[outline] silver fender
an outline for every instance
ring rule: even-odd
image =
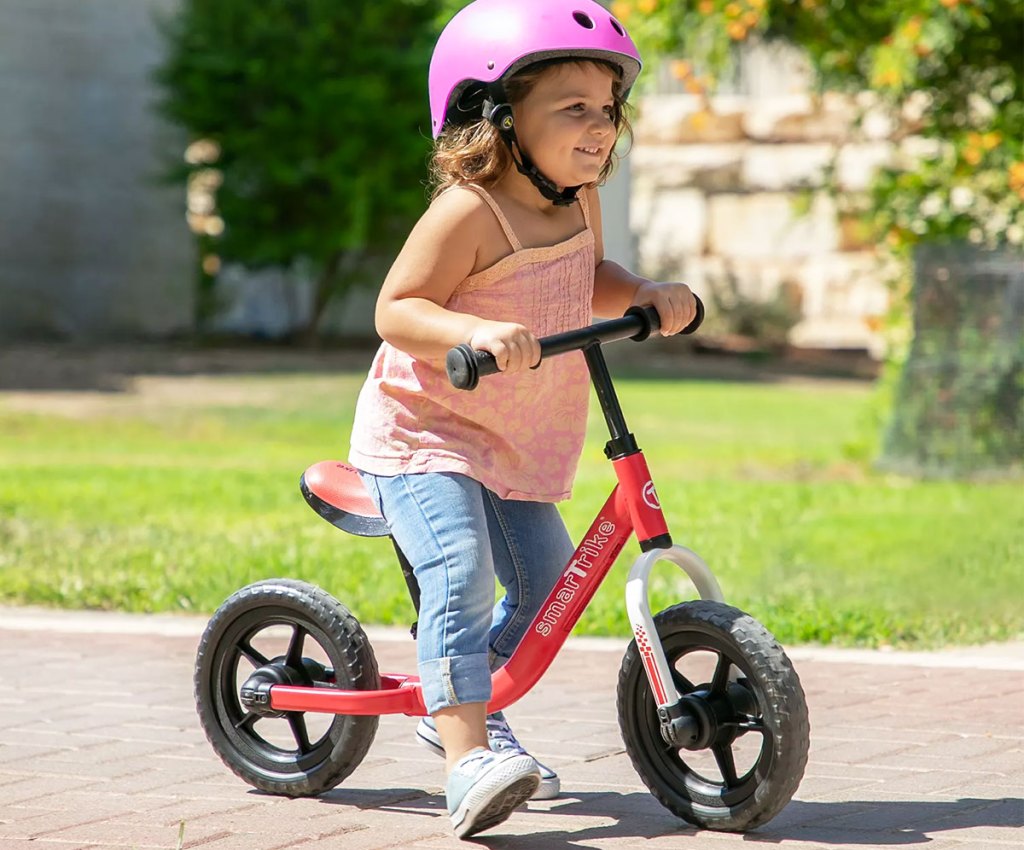
[[[686,573],[696,589],[701,599],[724,602],[724,597],[718,582],[705,562],[693,551],[677,544],[667,549],[654,549],[642,554],[637,558],[629,572],[625,592],[627,613],[633,633],[652,663],[654,670],[645,664],[649,676],[656,675],[661,679],[662,688],[655,681],[651,681],[652,693],[657,694],[662,690],[668,695],[664,706],[678,702],[679,695],[674,686],[670,668],[659,640],[648,600],[648,581],[653,566],[659,561],[665,560],[674,563]],[[651,640],[645,640],[644,636],[650,636]]]

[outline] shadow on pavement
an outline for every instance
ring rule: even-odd
[[[803,841],[836,847],[865,845],[900,846],[931,843],[933,834],[982,827],[1008,830],[1024,828],[1024,798],[963,798],[956,800],[923,801],[907,800],[823,802],[793,800],[773,822],[736,838],[745,842],[768,844]],[[697,837],[703,832],[675,818],[649,795],[641,793],[623,794],[601,792],[573,794],[546,810],[533,807],[530,814],[550,822],[550,829],[535,831],[529,835],[480,834],[470,842],[510,850],[578,850],[581,841],[620,838],[642,839],[670,835]],[[418,789],[403,788],[386,791],[336,789],[320,798],[324,802],[434,817],[445,816],[443,798]],[[598,817],[614,822],[580,829],[557,829],[562,816]]]

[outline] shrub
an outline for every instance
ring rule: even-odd
[[[173,177],[189,181],[189,219],[200,240],[203,318],[214,308],[216,272],[221,262],[237,263],[250,269],[274,267],[298,271],[317,282],[310,326],[315,328],[328,302],[359,280],[380,256],[394,249],[425,204],[423,181],[429,143],[426,75],[437,13],[434,0],[379,0],[343,3],[333,0],[184,0],[176,15],[163,21],[169,55],[156,73],[162,92],[160,111],[187,131],[191,143],[187,160],[172,167]]]

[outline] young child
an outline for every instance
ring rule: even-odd
[[[421,592],[417,646],[418,666],[429,716],[416,728],[419,739],[447,759],[447,806],[457,835],[463,839],[501,822],[531,795],[554,797],[559,792],[559,777],[525,752],[500,714],[487,715],[492,671],[508,660],[574,550],[554,503],[568,498],[583,442],[589,390],[588,373],[580,351],[540,365],[539,337],[588,325],[593,315],[617,317],[633,304],[656,306],[665,336],[679,332],[695,317],[695,301],[685,284],[650,282],[603,258],[600,202],[596,188],[611,170],[614,145],[625,130],[624,103],[641,67],[637,50],[621,24],[593,0],[475,0],[454,17],[436,42],[429,78],[437,192],[389,272],[377,302],[376,327],[383,340],[358,401],[350,455],[417,576]],[[493,353],[502,373],[485,379],[473,393],[455,390],[445,376],[446,351],[461,343]],[[494,605],[495,576],[506,594]]]

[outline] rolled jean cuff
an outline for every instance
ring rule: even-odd
[[[491,672],[489,668],[487,652],[433,659],[422,661],[418,665],[424,701],[429,714],[433,714],[442,709],[468,703],[487,703],[491,697]]]

